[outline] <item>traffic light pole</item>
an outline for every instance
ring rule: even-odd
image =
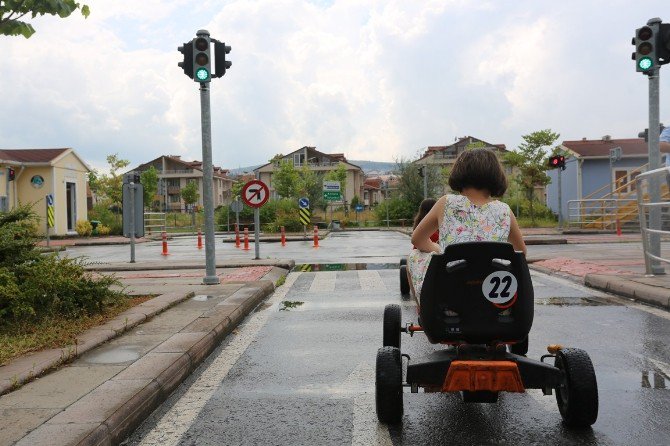
[[[559,229],[562,229],[563,225],[562,204],[562,172],[563,168],[559,168],[558,171],[558,223]]]
[[[427,166],[425,165],[421,168],[423,168],[423,185],[424,199],[428,198],[427,175]]]
[[[206,285],[220,284],[220,280],[216,274],[216,269],[214,220],[213,191],[212,185],[213,181],[212,149],[211,138],[211,120],[210,93],[207,82],[200,82],[202,142],[203,166],[203,196],[205,216],[205,238],[206,274],[202,281]]]
[[[649,170],[660,168],[660,157],[659,140],[660,136],[658,131],[651,131],[659,128],[660,117],[659,102],[659,68],[654,68],[653,72],[649,73],[649,121],[648,144]],[[661,201],[660,181],[655,177],[649,178],[649,195],[651,203],[657,203]],[[653,205],[650,210],[650,229],[661,230],[661,208]],[[650,253],[655,256],[660,257],[660,235],[652,232],[649,236]],[[652,275],[665,274],[664,269],[658,261],[652,259],[651,263]]]

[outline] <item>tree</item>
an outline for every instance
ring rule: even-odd
[[[30,37],[35,33],[35,29],[28,23],[20,19],[28,15],[33,19],[37,16],[50,15],[65,18],[71,15],[75,10],[79,9],[84,17],[88,17],[90,13],[88,5],[81,5],[73,0],[5,0],[0,3],[0,35],[15,36],[22,35],[26,38]]]
[[[275,190],[281,198],[297,198],[297,194],[299,186],[299,174],[291,161],[280,161],[278,168],[273,174],[272,179],[272,183]]]
[[[346,186],[347,172],[347,168],[345,164],[339,161],[337,168],[328,172],[324,177],[325,180],[330,181],[339,181],[340,185],[340,191],[342,196],[345,197],[346,195]]]
[[[122,175],[118,172],[126,167],[131,163],[127,160],[119,159],[118,154],[111,155],[108,155],[106,159],[109,165],[109,175],[102,175],[98,176],[99,190],[105,198],[109,200],[111,204],[120,206],[122,201]]]
[[[408,201],[411,207],[416,211],[424,198],[424,180],[419,174],[419,166],[408,160],[401,158],[396,161],[399,180],[397,192],[403,198]],[[440,170],[436,167],[428,166],[425,170],[427,186],[428,197],[433,197],[437,193],[441,193],[442,183]]]
[[[512,151],[505,154],[504,159],[507,164],[518,169],[518,173],[515,180],[521,189],[526,195],[530,203],[531,224],[535,224],[535,216],[533,207],[534,197],[534,191],[536,186],[546,186],[551,180],[545,172],[548,168],[546,161],[548,155],[547,148],[553,146],[560,135],[554,132],[549,129],[545,129],[522,136],[524,142],[519,146],[517,151]]]
[[[310,201],[310,207],[314,209],[323,204],[324,201],[322,192],[323,176],[322,174],[318,174],[314,171],[303,165],[299,172],[298,191],[301,197],[307,197]]]
[[[144,194],[144,201],[145,207],[150,207],[157,192],[158,188],[158,173],[154,166],[150,166],[148,170],[145,171],[140,174],[140,181],[143,187]]]
[[[180,194],[184,202],[187,206],[195,204],[199,200],[199,195],[197,182],[193,181],[187,183],[185,187],[181,189]]]

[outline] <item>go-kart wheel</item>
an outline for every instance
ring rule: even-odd
[[[390,424],[396,424],[401,421],[403,414],[402,365],[401,353],[399,349],[394,347],[382,347],[377,351],[376,366],[376,380],[375,384],[376,400],[376,408],[377,416],[380,422]]]
[[[556,397],[560,413],[566,425],[570,427],[585,428],[595,423],[598,413],[598,394],[596,376],[589,355],[581,349],[567,348],[559,351],[556,355],[555,366],[565,372],[565,378],[561,385],[556,389]]]
[[[402,266],[407,264],[407,259],[408,258],[405,257],[401,258],[399,262],[399,266]]]
[[[510,345],[510,352],[514,354],[524,356],[526,355],[528,351],[529,345],[528,337],[526,335],[526,337],[523,341],[515,343]]]
[[[383,346],[395,347],[399,349],[401,344],[401,309],[399,305],[393,304],[385,305],[383,321]]]
[[[402,265],[399,270],[400,288],[401,295],[405,296],[409,294],[410,292],[409,278],[407,272],[407,267],[406,265]]]

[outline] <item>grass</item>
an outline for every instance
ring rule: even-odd
[[[104,313],[72,319],[59,316],[54,316],[37,321],[21,321],[0,325],[0,366],[5,365],[13,359],[30,352],[54,348],[61,348],[75,343],[75,338],[88,329],[106,322],[126,310],[150,299],[155,296],[130,297],[119,305],[107,309]]]
[[[558,221],[551,219],[542,219],[536,218],[534,224],[530,218],[523,217],[516,220],[521,228],[554,228],[558,226]]]

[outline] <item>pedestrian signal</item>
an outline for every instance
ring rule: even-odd
[[[561,155],[554,155],[549,158],[548,165],[551,168],[560,168],[564,170],[565,168],[565,156]]]

